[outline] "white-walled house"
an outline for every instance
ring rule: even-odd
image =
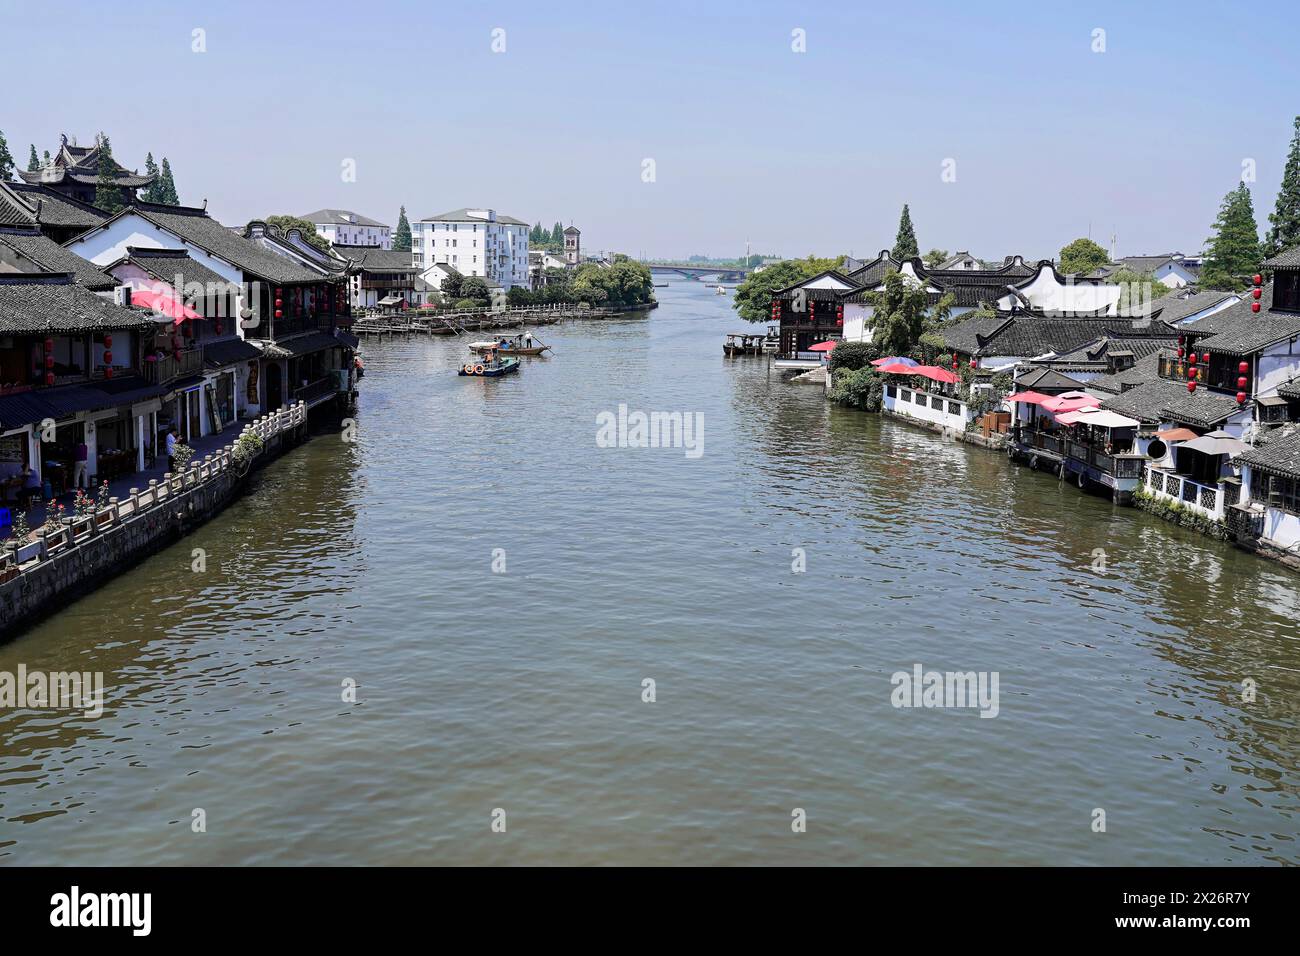
[[[430,271],[437,265],[447,266],[465,276],[482,277],[507,289],[518,286],[527,288],[529,284],[529,224],[487,208],[460,208],[411,222],[413,263],[427,283],[441,287],[438,274]]]
[[[772,356],[772,367],[785,370],[806,370],[821,367],[828,353],[810,350],[812,346],[822,342],[843,339],[848,305],[840,300],[845,293],[860,291],[860,287],[837,270],[829,270],[773,293],[771,320],[780,324],[778,351]]]
[[[1242,471],[1241,498],[1236,508],[1229,509],[1227,521],[1239,541],[1265,547],[1294,557],[1300,554],[1300,428],[1293,426],[1239,456],[1236,460]]]
[[[1099,278],[1062,275],[1050,261],[1045,260],[1039,263],[1034,274],[997,299],[996,308],[1007,313],[1014,308],[1023,308],[1039,312],[1081,316],[1118,315],[1123,287],[1117,284],[1110,284]]]
[[[1091,273],[1089,277],[1105,279],[1122,269],[1141,274],[1151,274],[1155,280],[1171,288],[1177,289],[1196,284],[1199,276],[1201,261],[1200,257],[1187,257],[1178,251],[1166,254],[1126,256]]]
[[[323,237],[332,245],[377,246],[383,249],[392,249],[391,230],[389,226],[373,219],[348,210],[334,209],[322,209],[299,217],[314,223],[318,235]]]

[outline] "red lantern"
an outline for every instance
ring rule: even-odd
[[[111,349],[112,345],[112,338],[111,334],[105,334],[104,339],[104,345],[105,349]]]
[[[112,352],[105,350],[103,358],[104,363],[107,367],[112,365]]]
[[[1248,362],[1244,361],[1240,361],[1238,366],[1238,370],[1240,374],[1245,374],[1249,371],[1249,367]]]
[[[47,386],[51,386],[55,384],[55,375],[51,372],[47,372],[45,376],[45,383]]]
[[[222,324],[219,320],[214,323],[214,333],[218,335],[222,334]]]
[[[1263,279],[1262,275],[1256,273],[1253,277],[1253,281],[1254,285],[1258,286],[1262,285]]]
[[[45,365],[47,369],[52,369],[55,363],[52,355],[47,355],[45,358]]]
[[[977,360],[973,358],[969,361],[969,367],[972,369],[976,369],[978,366]]]
[[[958,360],[954,357],[952,364],[952,368],[955,372],[959,366]]]
[[[44,351],[48,353],[52,352],[54,348],[54,343],[53,338],[47,337],[44,342]]]
[[[1210,353],[1206,352],[1202,354],[1202,362],[1207,365],[1210,361]]]
[[[108,366],[105,370],[105,379],[113,379],[113,370],[112,366]]]
[[[1239,405],[1244,403],[1247,397],[1245,392],[1239,391],[1236,395],[1236,400]]]
[[[1258,288],[1252,289],[1252,294],[1253,298],[1257,300],[1261,298],[1262,294],[1262,290]]]
[[[1177,355],[1180,359],[1184,357],[1185,351],[1181,346],[1177,350]]]
[[[1246,377],[1242,376],[1237,379],[1237,384],[1239,389],[1243,389],[1247,387],[1248,381]]]
[[[277,309],[274,313],[274,316],[277,320],[283,317],[282,311]]]
[[[1195,352],[1191,352],[1188,357],[1188,361],[1192,366],[1196,365],[1197,361],[1197,356]]]
[[[1187,388],[1189,393],[1194,393],[1196,389],[1196,385],[1195,381],[1189,381],[1187,384]]]
[[[1185,342],[1185,336],[1180,334],[1177,338],[1177,343],[1182,346]]]
[[[275,296],[279,298],[282,294],[282,288],[276,286],[275,291]]]
[[[283,306],[283,302],[281,298],[276,298],[274,303],[276,308],[280,308]]]
[[[1257,313],[1260,311],[1260,304],[1257,300],[1251,303],[1251,308],[1252,312]]]
[[[842,327],[844,323],[842,318],[837,318],[836,323],[837,327]]]
[[[1187,377],[1190,379],[1196,379],[1196,369],[1193,367],[1189,367],[1187,371]]]

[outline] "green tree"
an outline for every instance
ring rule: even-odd
[[[112,157],[110,140],[108,136],[102,133],[99,138],[98,171],[95,198],[95,205],[106,212],[115,213],[123,207],[121,187],[117,185],[115,177],[115,164]]]
[[[171,168],[168,160],[165,156],[162,161],[161,172],[161,190],[159,194],[161,203],[169,205],[180,205],[180,200],[175,185]]]
[[[154,177],[153,181],[145,190],[141,198],[144,202],[155,203],[161,203],[160,171],[150,151],[146,154],[145,168],[146,174]]]
[[[1236,188],[1225,196],[1214,225],[1215,235],[1207,241],[1206,253],[1198,282],[1203,289],[1233,290],[1243,287],[1247,277],[1258,267],[1262,255],[1251,195],[1244,182],[1239,182]]]
[[[442,280],[440,290],[447,301],[454,301],[462,297],[462,289],[464,281],[464,277],[457,271],[453,270],[447,277]]]
[[[1059,255],[1059,271],[1064,274],[1086,275],[1109,263],[1109,256],[1105,249],[1095,242],[1087,238],[1080,238],[1061,248]]]
[[[529,235],[530,245],[539,248],[543,240],[543,229],[539,220],[532,228]]]
[[[398,251],[410,251],[412,247],[412,233],[404,205],[399,209],[399,217],[392,241],[392,249]]]
[[[873,342],[849,342],[845,341],[838,344],[830,353],[829,370],[833,373],[841,370],[852,371],[869,366],[871,362],[880,357],[878,346]]]
[[[38,172],[40,169],[40,163],[33,143],[31,145],[29,159],[27,169],[28,172]]]
[[[462,299],[471,299],[479,303],[486,303],[490,298],[489,288],[484,278],[476,276],[470,276],[464,278],[461,284],[459,294]]]
[[[925,265],[929,268],[934,269],[949,258],[949,251],[934,248],[925,254],[923,260]]]
[[[905,204],[902,211],[895,243],[891,253],[894,259],[900,261],[920,255],[908,205]]]
[[[1269,215],[1270,227],[1267,236],[1267,254],[1271,256],[1300,244],[1300,115],[1294,119],[1294,131],[1274,212]]]
[[[733,307],[742,319],[755,323],[771,321],[771,302],[775,293],[808,277],[800,261],[788,260],[770,265],[759,271],[750,273],[736,289],[733,298]]]
[[[315,224],[308,220],[292,215],[273,215],[265,217],[264,221],[268,224],[276,227],[286,234],[293,229],[298,229],[304,241],[323,252],[328,252],[330,248],[328,241],[318,233]]]
[[[830,399],[838,404],[871,412],[878,412],[882,409],[885,377],[869,365],[855,370],[847,370],[834,375]],[[840,345],[833,351],[838,351],[846,346]]]
[[[1145,313],[1149,295],[1152,304],[1169,294],[1173,289],[1156,279],[1152,273],[1144,273],[1126,268],[1121,268],[1110,274],[1105,281],[1109,284],[1121,286],[1120,298],[1116,304],[1120,315],[1139,315]]]
[[[883,290],[870,295],[873,313],[868,320],[868,326],[873,333],[872,339],[884,355],[907,355],[916,347],[925,328],[927,308],[927,294],[924,289],[906,282],[900,272],[890,271],[885,277]]]
[[[0,131],[0,182],[10,181],[13,178],[15,169],[15,163],[13,157],[9,151],[6,140],[2,131]]]

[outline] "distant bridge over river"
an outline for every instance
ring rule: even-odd
[[[724,281],[743,281],[753,268],[714,266],[707,266],[645,263],[652,273],[675,273],[687,278],[691,278],[701,280],[706,277],[712,276]]]

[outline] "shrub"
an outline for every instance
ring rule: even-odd
[[[462,298],[455,302],[454,307],[459,310],[471,310],[481,308],[481,304],[476,300],[468,298]]]
[[[879,357],[879,348],[872,342],[840,342],[830,354],[829,371],[833,373],[839,371],[855,371],[869,366],[871,361]]]
[[[884,377],[869,366],[855,370],[845,371],[834,377],[834,383],[830,396],[832,400],[839,404],[871,412],[880,412],[883,401]]]
[[[251,462],[254,457],[261,452],[264,446],[263,439],[251,432],[240,436],[234,444],[231,451],[232,458],[235,464],[242,467]]]

